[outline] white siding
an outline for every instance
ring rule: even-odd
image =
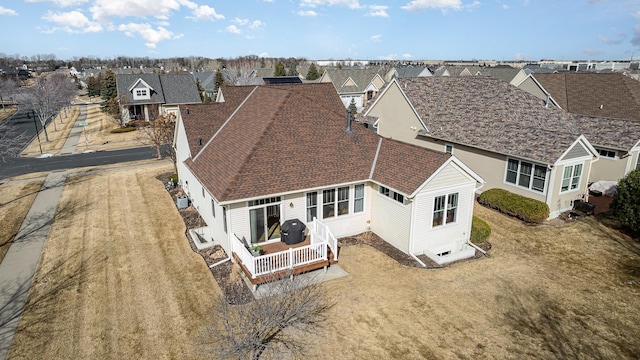
[[[227,210],[227,216],[229,223],[229,233],[235,233],[241,240],[244,236],[249,244],[251,242],[251,238],[249,218],[249,212],[246,201],[241,203],[237,203],[228,205]]]
[[[372,203],[371,230],[386,241],[405,252],[409,253],[409,246],[412,204],[403,205],[392,198],[380,194],[376,188],[371,197]]]
[[[453,163],[449,163],[445,168],[441,169],[439,173],[424,187],[423,191],[429,191],[440,188],[448,186],[451,184],[457,184],[464,183],[475,182],[466,172],[461,169],[457,165]]]
[[[468,183],[437,190],[424,190],[415,197],[414,204],[412,236],[412,248],[413,253],[418,254],[428,252],[432,254],[436,254],[449,251],[453,254],[460,251],[470,237],[470,227],[473,211],[475,183]],[[451,194],[458,193],[458,204],[456,218],[456,222],[435,227],[432,226],[434,202],[434,198],[438,196]]]

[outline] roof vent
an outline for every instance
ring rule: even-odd
[[[189,108],[186,108],[186,114],[189,115],[190,113],[190,112]]]
[[[352,113],[351,109],[348,109],[347,112],[347,125],[346,132],[350,133],[351,131],[352,133],[352,125],[351,127],[352,119]]]
[[[604,106],[602,103],[599,107],[600,110],[602,110]]]
[[[198,138],[198,146],[202,146],[202,138]]]

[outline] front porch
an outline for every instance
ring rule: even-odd
[[[247,278],[255,288],[260,284],[284,277],[298,274],[322,268],[326,269],[331,264],[337,263],[338,257],[338,241],[327,226],[314,218],[313,224],[304,242],[292,245],[288,245],[283,242],[268,243],[261,246],[262,253],[256,257],[242,240],[233,233],[231,243],[233,258],[240,266]]]

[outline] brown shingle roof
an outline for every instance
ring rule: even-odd
[[[398,83],[428,128],[420,134],[490,151],[546,163],[553,164],[572,143],[579,137],[580,133],[572,116],[561,110],[546,108],[540,104],[539,99],[503,81],[488,77],[438,77],[399,79]]]
[[[190,114],[182,113],[187,134],[196,134],[208,125],[207,133],[217,134],[211,139],[202,140],[207,144],[202,152],[185,162],[194,174],[217,200],[225,202],[321,187],[370,179],[380,139],[374,132],[354,123],[350,133],[346,133],[346,110],[331,83],[297,85],[266,85],[246,88],[240,91],[233,91],[223,88],[224,99],[230,104],[239,104],[232,110],[212,103],[191,107]],[[372,179],[410,195],[437,169],[451,156],[392,140],[383,139]]]
[[[546,89],[562,108],[571,113],[592,116],[640,120],[640,82],[618,73],[556,73],[552,74],[536,73],[534,78]]]
[[[625,119],[618,119],[584,116],[580,115],[576,117],[578,125],[588,140],[592,143],[594,147],[601,147],[629,151],[640,139],[640,121]]]

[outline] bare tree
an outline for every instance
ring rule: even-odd
[[[17,156],[24,147],[27,139],[24,133],[20,133],[16,127],[4,121],[0,121],[0,158],[4,163],[7,157],[13,157]]]
[[[46,128],[46,123],[49,119],[54,117],[63,107],[69,104],[75,92],[73,81],[63,73],[55,73],[44,77],[40,77],[36,78],[34,84],[24,90],[24,101],[26,106],[33,111],[40,122],[44,131],[46,141],[49,141],[48,134]],[[54,130],[58,130],[55,127],[54,121]]]
[[[17,82],[11,78],[7,77],[6,78],[0,77],[0,103],[2,103],[2,109],[5,110],[5,101],[12,97],[17,90],[18,86]]]
[[[223,359],[258,359],[264,356],[282,358],[288,355],[298,357],[304,353],[310,334],[317,335],[321,329],[321,323],[326,319],[328,310],[334,306],[334,300],[324,287],[298,276],[294,278],[275,281],[262,286],[260,290],[264,291],[261,298],[244,305],[230,305],[225,297],[221,297],[215,301],[212,317],[201,338],[202,350]]]
[[[175,165],[175,149],[169,144],[172,144],[174,140],[176,117],[174,113],[169,113],[156,116],[154,120],[150,120],[147,126],[142,129],[147,135],[151,142],[151,146],[156,152],[157,158],[161,159],[166,156],[173,160]]]

